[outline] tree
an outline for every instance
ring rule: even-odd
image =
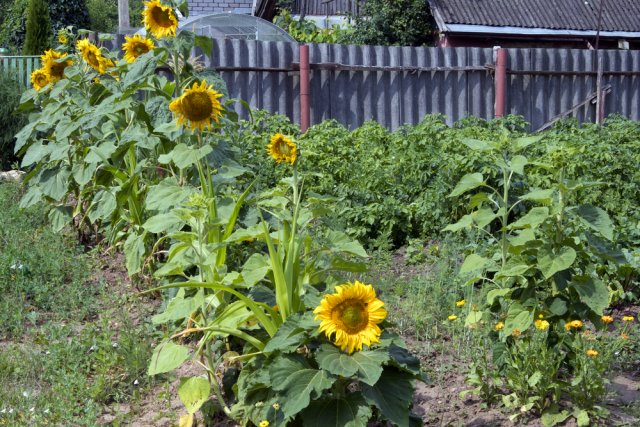
[[[435,25],[427,0],[366,0],[361,7],[359,16],[355,18],[354,30],[351,42],[360,44],[418,46],[432,44]]]
[[[51,35],[51,21],[49,13],[49,8],[45,0],[30,0],[28,6],[27,12],[26,31],[25,41],[23,51],[24,55],[38,55],[42,53],[50,47]]]

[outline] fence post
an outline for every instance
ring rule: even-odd
[[[495,79],[495,117],[497,118],[504,117],[506,110],[506,95],[507,77],[506,73],[507,65],[507,50],[499,47],[495,48],[496,54]]]
[[[300,77],[300,122],[301,132],[306,132],[310,125],[310,80],[309,73],[310,75],[309,58],[309,45],[304,44],[299,47]]]

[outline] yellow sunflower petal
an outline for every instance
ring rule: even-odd
[[[42,68],[46,74],[48,78],[49,82],[56,82],[64,77],[64,71],[66,67],[70,66],[73,62],[70,60],[59,61],[66,56],[66,54],[49,49],[41,56]]]
[[[156,37],[159,38],[170,36],[175,36],[178,24],[177,18],[172,8],[168,6],[163,6],[159,1],[154,1],[145,2],[145,8],[142,14],[145,27],[147,31]]]
[[[193,129],[201,129],[211,126],[211,119],[217,123],[222,112],[222,105],[218,99],[223,95],[212,89],[213,85],[207,86],[206,80],[203,80],[201,84],[194,83],[191,88],[186,89],[182,96],[172,101],[168,108],[177,116],[178,124],[182,125],[189,122],[189,126]]]
[[[82,56],[84,61],[100,74],[104,74],[108,68],[114,67],[113,61],[110,59],[105,57],[97,46],[93,44],[87,39],[81,39],[76,43],[76,48]]]
[[[286,163],[294,164],[297,158],[297,146],[293,141],[282,134],[276,133],[271,139],[269,144],[267,146],[267,150],[269,154],[277,163],[285,162]],[[339,295],[342,291],[339,285],[336,290]],[[360,292],[367,293],[368,291],[364,290],[360,290],[356,292]],[[373,294],[375,299],[375,291]]]
[[[49,76],[44,68],[35,70],[31,74],[31,81],[34,88],[38,91],[45,87],[49,82]]]
[[[125,53],[124,58],[128,63],[132,63],[140,56],[154,49],[155,47],[154,43],[149,39],[142,36],[136,34],[132,37],[125,37],[126,42],[123,44],[122,48]]]
[[[313,310],[317,320],[321,321],[320,329],[329,339],[333,339],[335,344],[340,347],[342,351],[346,351],[351,354],[355,351],[361,351],[364,345],[368,346],[379,341],[381,331],[378,324],[386,318],[386,311],[383,307],[384,303],[376,298],[375,291],[372,286],[357,281],[353,283],[349,283],[337,286],[334,294],[326,295],[318,306]]]

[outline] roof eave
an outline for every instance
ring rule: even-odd
[[[520,36],[524,35],[541,36],[595,37],[598,33],[596,30],[579,30],[557,29],[535,28],[530,28],[503,26],[500,27],[496,26],[472,25],[466,24],[452,24],[446,24],[447,31],[442,29],[439,31],[449,33],[482,34],[509,35],[515,35]],[[627,39],[640,38],[640,31],[635,32],[621,31],[600,31],[598,36],[622,39]]]

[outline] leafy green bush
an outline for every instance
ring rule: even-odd
[[[427,2],[422,0],[368,0],[362,4],[360,15],[356,17],[351,42],[359,44],[390,45],[417,46],[432,44],[435,24]]]
[[[3,101],[0,105],[0,121],[3,125],[0,129],[0,170],[10,169],[12,163],[17,160],[14,151],[15,134],[20,130],[25,123],[26,117],[22,114],[16,112],[16,108],[18,107],[23,88],[13,73],[4,70],[0,70],[0,97]]]
[[[117,31],[118,25],[118,15],[117,0],[86,0],[90,23],[88,29],[99,32],[112,33]]]
[[[49,48],[51,44],[51,22],[48,4],[43,0],[30,0],[28,5],[27,14],[25,43],[23,49],[23,55],[39,55]]]
[[[2,26],[0,26],[0,46],[8,48],[11,54],[18,54],[21,52],[24,41],[26,29],[26,16],[28,0],[14,0],[5,17]]]
[[[53,31],[55,32],[68,26],[72,26],[76,28],[87,28],[90,22],[87,7],[84,0],[52,0],[48,1]]]

